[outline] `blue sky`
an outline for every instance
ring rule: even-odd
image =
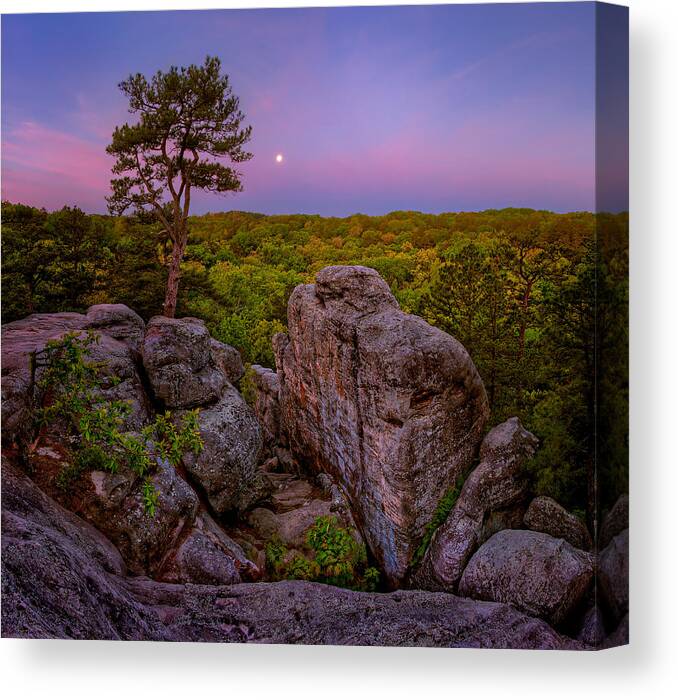
[[[73,203],[87,210],[104,212],[111,162],[104,150],[114,126],[132,118],[116,85],[131,72],[151,73],[170,66],[201,62],[206,54],[219,55],[253,131],[253,160],[242,167],[245,192],[229,196],[202,195],[195,200],[195,212],[235,209],[277,213],[301,212],[340,215],[410,209],[433,212],[519,206],[569,211],[595,208],[595,9],[593,3],[525,4],[306,9],[14,15],[2,17],[2,198],[53,208]],[[624,176],[609,195],[617,209],[627,208]],[[610,130],[624,149],[625,129]],[[624,92],[626,75],[620,72],[622,84],[612,88],[615,96]]]

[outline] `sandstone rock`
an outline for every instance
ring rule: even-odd
[[[272,501],[277,510],[289,510],[301,507],[309,503],[313,496],[313,488],[309,482],[302,480],[293,480],[272,494]]]
[[[607,546],[599,553],[598,562],[598,582],[602,597],[602,601],[616,623],[628,611],[629,599],[629,532],[627,528],[613,538]]]
[[[275,446],[284,441],[281,434],[280,421],[279,392],[280,385],[277,373],[270,369],[252,364],[251,369],[256,392],[256,399],[254,405],[254,410],[262,429],[265,449],[267,453],[272,453]]]
[[[262,507],[258,507],[253,509],[248,515],[247,521],[261,541],[265,542],[273,537],[279,530],[280,526],[277,515],[270,509]]]
[[[108,572],[120,575],[127,573],[124,561],[116,547],[97,529],[70,511],[62,507],[38,488],[23,472],[16,463],[3,457],[2,462],[2,532],[5,537],[9,528],[16,533],[34,533],[45,527],[55,529],[60,535],[69,540],[70,544]],[[11,528],[5,526],[12,520]]]
[[[627,494],[623,494],[617,500],[603,520],[598,537],[598,551],[602,550],[609,544],[612,539],[623,531],[629,529],[629,498]]]
[[[522,465],[534,455],[538,442],[536,437],[523,428],[519,420],[514,417],[495,427],[487,434],[480,448],[480,463],[466,479],[458,499],[444,524],[435,532],[421,565],[411,578],[409,587],[455,592],[465,567],[473,553],[484,540],[506,525],[519,524],[522,517],[522,506],[526,493],[526,484],[521,472]]]
[[[188,408],[208,404],[217,400],[228,382],[225,373],[213,364],[211,349],[212,340],[203,321],[192,318],[175,319],[157,315],[149,321],[142,347],[143,363],[155,396],[166,408]]]
[[[278,527],[277,533],[282,541],[288,546],[303,549],[307,548],[306,543],[306,535],[308,530],[313,527],[318,517],[325,517],[333,515],[330,502],[318,499],[314,499],[305,506],[277,515]]]
[[[158,494],[158,504],[154,517],[144,511],[140,479],[127,467],[120,468],[116,473],[94,471],[82,473],[65,490],[58,486],[58,475],[68,466],[70,458],[61,443],[46,440],[32,455],[30,465],[36,482],[55,499],[94,526],[116,545],[130,571],[136,574],[153,573],[163,556],[172,548],[184,529],[191,526],[197,512],[198,500],[194,492],[178,475],[172,466],[161,460],[150,478]]]
[[[121,425],[122,431],[139,431],[152,420],[152,408],[139,373],[135,357],[136,353],[129,344],[102,333],[97,340],[88,347],[87,360],[101,364],[97,375],[102,385],[99,392],[105,402],[112,401],[122,401],[128,404],[131,410]]]
[[[214,404],[200,410],[198,418],[200,432],[204,447],[198,455],[189,452],[184,455],[183,462],[190,476],[205,492],[210,504],[216,513],[221,514],[231,511],[239,512],[247,509],[261,494],[261,476],[257,470],[258,459],[261,448],[261,432],[255,416],[236,389],[227,383],[219,400]],[[177,411],[173,416],[180,421],[185,412]]]
[[[95,330],[122,342],[136,352],[140,351],[145,329],[145,325],[141,317],[135,312],[123,304],[101,304],[92,306],[87,310],[84,328]]]
[[[506,605],[465,600],[448,594],[400,591],[389,595],[360,593],[302,581],[226,586],[166,584],[140,577],[126,578],[103,566],[115,549],[86,524],[40,493],[27,477],[8,482],[8,471],[3,468],[2,609],[2,637],[151,640],[463,647],[577,649],[583,646],[555,632],[543,621],[529,617]]]
[[[484,386],[466,350],[454,338],[428,324],[422,319],[402,312],[384,280],[371,268],[335,266],[319,271],[315,285],[301,285],[294,290],[288,305],[288,334],[274,337],[280,392],[281,422],[295,457],[316,472],[328,471],[345,489],[358,524],[392,587],[403,579],[416,548],[441,496],[473,459],[489,412]]]
[[[125,430],[135,430],[148,420],[150,406],[137,368],[134,348],[143,332],[143,320],[124,305],[99,305],[91,307],[87,315],[72,313],[38,314],[4,325],[2,329],[2,402],[3,440],[6,444],[20,437],[30,426],[30,410],[34,400],[39,403],[40,397],[34,394],[33,378],[40,378],[40,368],[32,378],[31,355],[44,349],[47,340],[55,340],[70,332],[93,329],[99,337],[98,343],[91,344],[88,359],[103,364],[100,375],[104,380],[104,397],[111,400],[120,399],[129,400],[133,411],[123,426]],[[109,378],[118,375],[121,383],[114,388]]]
[[[212,364],[224,373],[228,380],[233,384],[237,384],[243,376],[245,371],[240,353],[234,348],[211,337],[210,342],[210,349]]]
[[[239,583],[243,580],[256,580],[260,575],[257,566],[246,557],[240,546],[227,536],[207,513],[201,513],[196,519],[194,525],[183,539],[164,561],[157,578],[169,582],[186,582],[217,585]]]
[[[524,524],[528,529],[549,534],[554,537],[564,539],[575,547],[589,552],[592,547],[592,540],[584,523],[577,517],[569,512],[554,500],[548,497],[541,496],[532,500],[524,517]]]
[[[459,583],[459,594],[477,599],[508,603],[529,614],[540,617],[556,625],[563,623],[582,600],[593,578],[594,564],[592,555],[572,547],[569,543],[542,533],[523,530],[505,530],[496,534],[480,547],[470,560]]]
[[[2,444],[8,444],[23,437],[30,425],[30,413],[33,400],[33,391],[31,365],[31,354],[43,349],[47,340],[62,333],[82,329],[86,322],[86,317],[76,313],[60,313],[56,314],[34,314],[25,318],[2,326],[2,406]]]

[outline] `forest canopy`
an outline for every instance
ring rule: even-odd
[[[382,216],[353,215],[342,219],[309,215],[265,215],[233,211],[190,217],[188,244],[183,263],[177,315],[203,318],[215,338],[237,347],[246,362],[275,367],[270,337],[286,328],[287,299],[296,285],[312,281],[317,271],[330,264],[359,264],[375,268],[388,283],[404,311],[418,315],[456,337],[468,349],[484,381],[491,404],[493,424],[515,415],[541,439],[541,448],[529,468],[534,492],[552,496],[592,522],[598,507],[594,473],[598,470],[598,489],[609,503],[627,489],[628,339],[628,214],[557,213],[527,209],[505,209],[438,214],[398,211]],[[74,207],[48,212],[19,204],[3,203],[2,323],[37,312],[80,311],[95,303],[125,303],[146,319],[162,311],[171,243],[160,226],[138,218],[88,215]]]

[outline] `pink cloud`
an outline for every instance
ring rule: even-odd
[[[73,202],[76,198],[96,203],[95,208],[101,211],[105,208],[104,197],[108,190],[112,160],[105,152],[105,144],[86,140],[65,132],[59,131],[31,121],[26,121],[4,135],[2,147],[2,198],[26,202],[52,202],[59,191],[61,204]]]

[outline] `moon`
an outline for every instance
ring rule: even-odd
[[[279,164],[283,162],[283,155],[279,153],[275,156],[275,162]]]

